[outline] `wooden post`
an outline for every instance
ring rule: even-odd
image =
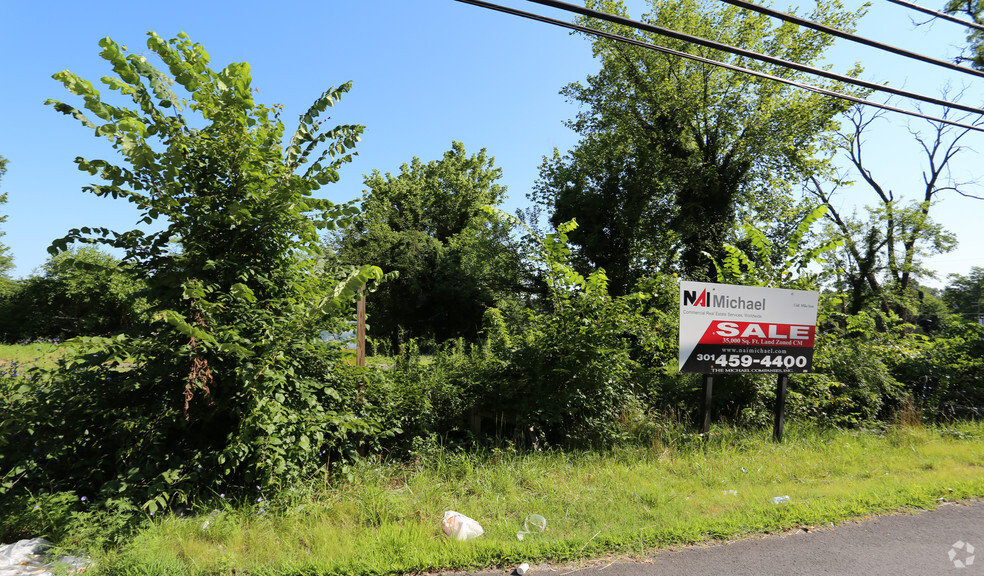
[[[357,366],[366,367],[366,304],[365,285],[360,290],[361,296],[357,304],[357,351],[356,362]]]
[[[702,410],[702,426],[701,433],[706,440],[709,436],[711,417],[712,396],[713,380],[713,376],[709,374],[704,374],[703,377],[704,398]]]
[[[775,404],[774,425],[774,432],[773,439],[777,442],[782,442],[784,423],[784,408],[787,394],[788,378],[788,374],[783,373],[778,375]]]

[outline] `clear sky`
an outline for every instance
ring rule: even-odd
[[[323,188],[326,198],[343,202],[362,195],[362,174],[375,170],[395,172],[415,155],[425,161],[439,158],[456,139],[471,153],[485,147],[504,171],[509,210],[525,206],[543,156],[570,148],[578,138],[562,124],[577,111],[557,93],[563,85],[597,71],[587,39],[557,28],[447,0],[331,0],[324,2],[186,2],[16,2],[5,7],[0,26],[0,154],[11,161],[0,185],[9,196],[0,213],[9,215],[0,242],[10,247],[16,261],[15,277],[31,275],[45,260],[49,243],[74,227],[102,226],[121,231],[133,228],[136,214],[125,202],[97,198],[80,190],[94,179],[75,170],[74,157],[115,159],[110,145],[73,120],[42,104],[48,97],[78,104],[50,75],[66,68],[93,82],[112,71],[98,55],[98,40],[106,35],[138,52],[146,49],[146,32],[151,29],[168,39],[183,30],[205,47],[216,70],[233,61],[249,61],[259,102],[284,105],[287,127],[325,89],[352,80],[355,87],[332,112],[333,121],[366,125],[357,160],[343,169],[341,182]],[[981,105],[984,81],[839,41],[830,61],[841,72],[856,60],[866,65],[865,78],[936,96],[945,82],[967,87],[963,103]],[[916,29],[910,20],[919,14],[882,0],[877,0],[859,30],[862,35],[942,58],[955,56],[964,42],[964,29],[942,22]],[[893,114],[880,123],[868,146],[874,172],[899,193],[921,184],[919,149],[906,130],[908,119]],[[967,273],[971,266],[984,266],[984,203],[948,195],[936,209],[938,220],[960,238],[959,250],[930,261],[940,273]],[[976,151],[962,154],[960,179],[984,179],[984,165]],[[500,0],[504,4],[569,20],[570,16],[519,0]],[[870,202],[868,192],[858,187],[843,198],[845,205]],[[966,143],[982,150],[984,135],[974,135]],[[926,113],[940,113],[927,104]]]

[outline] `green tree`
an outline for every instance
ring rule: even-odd
[[[209,54],[183,34],[168,41],[150,32],[146,52],[134,54],[107,37],[98,44],[115,74],[101,79],[111,93],[105,97],[89,82],[66,70],[53,76],[83,101],[85,110],[53,100],[48,103],[108,140],[128,165],[118,166],[103,160],[76,159],[80,169],[103,180],[85,189],[101,197],[126,199],[141,211],[141,222],[160,225],[156,232],[79,228],[53,244],[51,251],[60,252],[73,242],[106,244],[123,251],[125,261],[146,280],[150,318],[125,335],[80,339],[81,351],[44,379],[46,393],[21,397],[17,417],[0,423],[0,487],[70,489],[107,498],[120,493],[141,498],[149,511],[201,492],[272,489],[294,481],[355,446],[353,436],[369,429],[356,389],[335,369],[341,355],[319,337],[322,330],[335,328],[347,316],[360,286],[382,274],[376,266],[359,267],[340,283],[328,283],[314,272],[320,249],[319,230],[333,227],[358,210],[314,197],[315,190],[338,179],[338,167],[348,160],[363,128],[349,124],[322,130],[319,116],[349,90],[350,84],[326,91],[300,118],[299,127],[286,139],[279,109],[255,103],[248,63],[233,63],[218,72],[209,67]],[[160,58],[171,74],[164,74],[148,61],[147,54]],[[133,108],[111,103],[130,100]]]
[[[716,282],[806,290],[819,290],[821,272],[817,270],[826,264],[828,254],[841,245],[842,241],[835,237],[829,237],[811,246],[810,227],[828,211],[826,206],[820,204],[807,213],[797,222],[794,230],[779,243],[774,242],[764,231],[748,224],[744,228],[745,237],[742,243],[748,246],[747,250],[738,245],[724,244],[725,258],[720,262],[716,262]]]
[[[599,73],[564,88],[562,93],[584,110],[568,125],[582,135],[582,141],[566,159],[548,161],[541,172],[541,185],[534,199],[559,214],[553,223],[575,216],[583,228],[570,238],[591,262],[618,261],[619,255],[595,253],[595,245],[613,251],[639,243],[660,248],[654,255],[643,250],[618,264],[633,273],[619,275],[629,279],[677,254],[679,270],[691,278],[713,278],[715,269],[704,253],[717,256],[742,216],[768,219],[774,208],[788,204],[788,192],[810,175],[827,170],[828,135],[846,104],[842,101],[718,67],[599,38],[593,48],[602,65]],[[650,1],[652,10],[641,18],[646,22],[803,63],[818,62],[833,40],[830,36],[789,24],[776,25],[766,16],[707,0],[674,0],[665,2]],[[591,27],[796,80],[803,74],[601,21],[589,20]],[[616,195],[608,188],[621,190],[617,204],[626,205],[625,218],[615,225],[584,212],[595,204],[587,198]],[[858,14],[845,12],[836,0],[820,2],[810,18],[844,29],[852,29]],[[594,0],[589,7],[626,16],[625,4],[616,0]],[[632,221],[647,222],[630,241],[608,241],[633,230]]]
[[[944,9],[945,12],[970,17],[973,22],[979,26],[984,26],[984,3],[980,0],[949,0]],[[970,54],[961,56],[958,61],[970,62],[973,67],[979,70],[984,70],[984,32],[977,28],[969,27],[967,35],[967,41]]]
[[[44,338],[63,339],[83,335],[96,335],[120,332],[133,326],[146,306],[141,294],[146,287],[131,271],[129,266],[122,265],[117,258],[92,246],[82,246],[50,257],[43,265],[41,274],[21,281],[15,295],[0,302],[0,337],[8,341],[32,340]]]
[[[872,301],[885,312],[894,312],[906,320],[914,306],[914,289],[922,278],[932,277],[933,273],[922,265],[922,258],[929,254],[945,253],[956,247],[956,238],[931,218],[933,206],[947,195],[955,194],[970,199],[984,199],[973,193],[977,182],[960,182],[952,176],[950,166],[953,159],[970,149],[962,143],[970,131],[933,121],[923,130],[910,128],[910,132],[923,157],[922,182],[901,190],[890,189],[868,163],[864,145],[864,136],[874,123],[882,117],[882,113],[869,114],[860,106],[847,116],[849,129],[838,132],[836,142],[871,195],[872,202],[861,216],[842,213],[839,188],[852,183],[845,178],[834,178],[829,184],[813,178],[807,189],[810,194],[828,208],[825,216],[831,225],[832,232],[843,240],[839,269],[841,276],[837,283],[849,296],[850,313],[857,313]]]
[[[947,285],[943,293],[943,300],[951,310],[960,315],[966,320],[977,322],[979,317],[984,313],[984,268],[974,266],[966,276],[958,274],[951,274]]]
[[[4,285],[9,283],[8,273],[13,267],[13,257],[9,252],[9,248],[0,242],[0,297],[8,290],[4,290]],[[2,176],[6,173],[8,160],[0,155],[0,182],[2,182]],[[7,202],[7,193],[0,193],[0,206]],[[0,214],[0,225],[8,220],[6,215]],[[1,230],[0,231],[0,238],[6,233]]]
[[[366,188],[362,200],[362,213],[353,226],[337,234],[331,241],[340,263],[374,262],[385,270],[398,272],[398,277],[385,283],[368,298],[369,323],[375,339],[395,344],[400,335],[439,341],[461,336],[472,341],[477,337],[485,310],[514,298],[519,286],[519,258],[510,245],[510,226],[481,207],[501,204],[506,190],[498,182],[502,174],[485,150],[468,156],[462,143],[455,142],[440,160],[425,163],[417,158],[402,166],[398,175],[375,172],[365,177]]]
[[[570,232],[573,247],[572,262],[579,272],[586,275],[596,267],[603,268],[609,279],[608,288],[614,296],[628,294],[638,279],[656,270],[669,270],[673,264],[673,249],[677,236],[665,227],[675,214],[673,199],[661,182],[663,161],[652,148],[622,141],[620,134],[610,133],[587,134],[576,148],[563,156],[556,152],[542,164],[534,195],[552,210],[550,221],[555,227],[563,222],[577,219],[579,228]]]

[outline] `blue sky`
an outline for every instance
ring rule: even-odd
[[[12,249],[16,266],[14,277],[29,275],[46,260],[48,244],[76,226],[103,226],[124,231],[133,227],[136,213],[124,202],[98,198],[80,191],[92,178],[75,170],[74,157],[113,158],[109,143],[43,104],[48,97],[75,102],[50,75],[65,68],[94,81],[111,71],[98,56],[98,40],[107,35],[136,52],[146,49],[146,31],[153,30],[168,39],[183,30],[210,53],[215,69],[234,61],[249,61],[259,102],[284,105],[287,126],[325,89],[352,80],[355,87],[332,112],[333,121],[366,125],[357,160],[343,169],[341,181],[322,190],[333,201],[346,201],[361,196],[363,174],[375,170],[395,172],[415,155],[426,161],[437,158],[457,139],[472,153],[486,147],[503,171],[509,193],[508,210],[524,206],[542,158],[556,147],[566,151],[578,138],[562,124],[577,111],[557,93],[563,85],[597,71],[588,39],[545,25],[447,0],[334,0],[316,3],[238,1],[145,3],[139,2],[68,3],[58,0],[45,3],[16,2],[6,7],[0,25],[0,154],[11,162],[0,186],[9,196],[0,213],[8,215],[0,241]],[[984,82],[840,41],[829,61],[841,71],[857,60],[866,66],[865,78],[936,96],[946,82],[968,87],[962,102],[981,104]],[[916,29],[910,20],[919,14],[881,0],[877,0],[859,30],[862,35],[942,58],[955,56],[964,42],[964,30],[942,22]],[[918,188],[921,178],[917,144],[906,134],[907,118],[889,115],[870,138],[869,151],[875,173],[899,193]],[[938,220],[959,236],[960,249],[929,261],[942,275],[984,265],[984,203],[952,196],[936,207]],[[984,178],[984,166],[976,152],[967,152],[959,166],[961,180]],[[520,0],[501,0],[503,4],[569,19],[566,15]],[[860,186],[843,197],[845,207],[870,201]],[[966,143],[984,150],[984,135],[974,135]]]

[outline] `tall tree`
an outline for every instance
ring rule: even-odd
[[[839,188],[847,182],[845,177],[827,184],[814,177],[807,188],[810,194],[827,207],[826,217],[836,233],[843,239],[842,265],[843,282],[850,295],[851,312],[858,312],[873,299],[884,312],[894,311],[906,319],[911,307],[907,300],[912,297],[911,289],[922,279],[933,274],[922,265],[922,256],[943,253],[956,247],[956,238],[931,218],[933,206],[947,194],[984,201],[977,182],[960,182],[953,177],[950,168],[955,157],[970,150],[963,142],[971,130],[931,121],[922,129],[910,128],[909,132],[923,156],[922,182],[902,190],[894,190],[887,185],[885,176],[876,174],[865,153],[865,136],[882,114],[857,107],[848,116],[847,129],[838,133],[836,142],[871,195],[872,203],[866,215],[859,217],[841,212]]]
[[[555,227],[566,221],[576,220],[579,226],[569,234],[576,249],[571,259],[582,275],[597,267],[604,268],[609,279],[608,288],[613,295],[629,294],[638,279],[654,269],[669,270],[673,264],[673,247],[679,237],[665,226],[674,217],[675,209],[672,196],[660,180],[664,163],[650,147],[623,141],[618,133],[588,134],[577,147],[564,156],[557,153],[541,165],[540,174],[533,196],[552,210],[551,222]]]
[[[953,311],[959,314],[966,320],[977,322],[984,317],[984,267],[973,266],[967,276],[952,273],[949,277],[949,281],[943,293],[943,300]]]
[[[613,252],[634,242],[611,242],[609,255],[596,254],[588,237],[615,238],[617,230],[637,231],[637,239],[662,235],[655,243],[663,253],[633,255],[631,277],[642,269],[677,253],[679,270],[692,278],[713,278],[713,264],[703,253],[718,255],[742,214],[762,213],[766,218],[774,205],[787,203],[786,193],[809,175],[826,169],[829,131],[835,127],[835,117],[847,107],[842,101],[714,66],[605,39],[594,40],[594,52],[603,65],[599,73],[561,91],[584,109],[568,126],[582,134],[582,142],[566,159],[546,162],[535,199],[558,213],[555,224],[569,217],[591,220],[579,207],[593,206],[585,197],[613,195],[607,188],[618,187],[627,207],[626,216],[649,224],[636,229],[626,220],[615,226],[603,221],[581,228],[570,238],[595,265],[621,258]],[[832,42],[832,37],[790,24],[774,25],[768,17],[708,0],[650,0],[651,11],[641,17],[646,22],[803,63],[818,62]],[[591,27],[791,79],[800,79],[803,74],[602,21],[587,21]],[[845,12],[836,0],[820,2],[810,18],[844,29],[852,29],[859,14]],[[626,16],[625,4],[616,0],[593,0],[590,7]],[[603,136],[619,146],[598,147]],[[652,211],[638,219],[638,205]],[[606,175],[587,176],[600,166]]]
[[[984,26],[984,2],[980,0],[949,0],[944,9],[945,12],[969,17],[977,26]],[[984,31],[974,27],[969,27],[967,34],[967,39],[969,55],[962,55],[958,60],[969,62],[975,69],[984,70]]]
[[[363,127],[348,124],[322,130],[320,116],[350,89],[350,84],[326,91],[300,118],[298,129],[286,139],[279,109],[255,103],[249,64],[235,62],[216,72],[205,49],[182,34],[168,41],[150,32],[146,52],[132,54],[108,37],[100,42],[101,54],[115,74],[101,79],[110,93],[104,96],[91,83],[66,70],[53,76],[83,102],[84,110],[52,99],[51,106],[107,139],[126,162],[122,167],[103,160],[76,159],[79,169],[103,180],[85,189],[103,198],[124,198],[141,210],[141,222],[160,225],[156,232],[79,228],[53,244],[51,251],[63,251],[73,242],[106,244],[124,251],[124,260],[146,276],[151,318],[126,335],[84,339],[84,353],[69,359],[51,378],[44,396],[29,395],[15,419],[0,421],[0,492],[6,487],[85,490],[87,494],[142,496],[149,511],[202,491],[244,491],[248,486],[273,487],[302,478],[345,447],[350,434],[367,430],[355,390],[333,369],[339,358],[320,337],[321,330],[339,325],[361,286],[382,273],[373,266],[357,267],[341,284],[327,284],[313,273],[320,249],[320,232],[358,211],[314,196],[315,190],[338,179],[338,168],[347,161]],[[148,56],[157,56],[171,73],[167,75],[149,63]]]
[[[13,268],[13,257],[9,252],[9,248],[0,242],[0,283],[4,280],[9,280],[8,275],[9,271]],[[0,182],[2,182],[2,176],[6,173],[8,160],[0,155]],[[0,193],[0,207],[7,202],[7,193]],[[7,216],[0,213],[0,224],[6,222]],[[0,238],[6,233],[0,229]],[[2,288],[0,288],[0,293],[2,293]]]
[[[487,308],[513,296],[518,288],[519,258],[510,247],[510,227],[482,207],[499,205],[505,196],[505,187],[497,183],[502,173],[484,149],[469,157],[462,143],[454,142],[441,159],[425,163],[417,158],[402,166],[398,175],[374,173],[366,176],[361,215],[353,227],[340,232],[331,241],[341,263],[372,262],[385,270],[398,272],[398,277],[383,284],[369,299],[370,327],[376,341],[395,343],[401,335],[440,341],[454,337],[476,338],[481,325],[482,316]]]

